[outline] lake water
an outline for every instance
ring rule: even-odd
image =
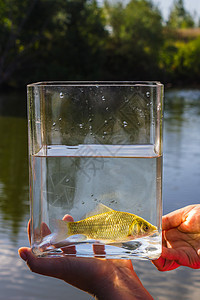
[[[26,108],[26,92],[22,93],[0,93],[0,100],[0,271],[0,300],[15,300],[72,299],[93,299],[91,296],[59,280],[31,273],[24,262],[19,257],[17,251],[20,246],[29,246],[26,231],[26,225],[29,218],[28,185],[27,133]],[[200,90],[172,90],[165,93],[164,151],[163,196],[163,214],[184,206],[200,202]],[[170,272],[158,272],[150,261],[133,261],[134,267],[142,282],[154,298],[159,300],[178,299],[186,299],[191,300],[199,299],[200,289],[200,271],[182,267]]]

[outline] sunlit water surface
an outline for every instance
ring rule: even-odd
[[[0,95],[0,270],[0,299],[26,300],[61,299],[94,299],[87,294],[59,280],[38,275],[30,272],[25,264],[18,256],[17,249],[22,246],[29,246],[26,232],[26,225],[29,218],[28,185],[27,142],[27,131],[25,115],[25,106],[21,100],[26,98],[25,94],[20,95],[16,94],[6,95],[5,93]],[[199,203],[200,195],[200,90],[180,90],[178,91],[168,91],[165,96],[164,150],[163,199],[163,210],[164,214],[189,204]],[[182,267],[170,272],[158,272],[150,261],[133,261],[134,267],[142,282],[154,298],[159,300],[178,299],[199,299],[200,289],[200,271]]]

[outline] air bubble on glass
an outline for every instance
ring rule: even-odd
[[[146,92],[146,95],[149,99],[150,95],[150,92]]]

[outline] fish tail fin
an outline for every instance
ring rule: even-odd
[[[61,220],[53,220],[53,227],[55,228],[55,232],[51,240],[51,244],[55,244],[66,239],[70,234],[69,225],[72,222],[69,222]]]

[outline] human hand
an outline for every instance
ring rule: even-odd
[[[117,299],[131,300],[138,299],[153,299],[141,283],[134,270],[130,260],[119,260],[96,258],[82,258],[73,256],[53,257],[36,257],[32,252],[30,248],[24,247],[19,249],[19,254],[23,260],[25,260],[32,272],[61,279],[70,284],[95,296],[99,299]],[[94,251],[97,255],[102,253],[104,250],[103,244],[94,246]],[[63,249],[64,254],[68,252],[76,254],[75,246],[65,247]],[[42,230],[43,237],[51,233],[46,223]],[[73,217],[66,215],[63,220],[73,221]],[[29,221],[28,230],[28,234],[30,239],[30,223]]]
[[[175,269],[181,266],[185,266],[196,269],[200,268],[200,205],[191,205],[170,213],[164,216],[162,220],[163,234],[163,247],[161,256],[158,260],[152,261],[159,271],[167,271]]]

